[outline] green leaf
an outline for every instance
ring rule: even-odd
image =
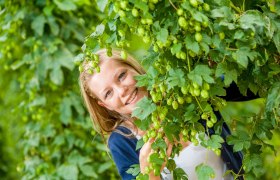
[[[241,16],[239,20],[240,25],[242,29],[250,29],[248,28],[255,30],[255,27],[258,26],[262,27],[265,26],[265,22],[260,12],[261,11],[253,10],[249,10]]]
[[[117,33],[113,33],[110,37],[110,39],[109,37],[106,41],[106,43],[109,43],[110,44],[115,42],[117,38]]]
[[[134,176],[137,176],[140,172],[140,164],[134,164],[130,166],[130,167],[126,172],[126,173],[131,174]]]
[[[59,32],[59,27],[57,23],[56,22],[55,18],[53,16],[49,16],[47,19],[49,26],[50,24],[51,31],[53,35],[57,36]]]
[[[195,11],[194,15],[193,13],[193,18],[199,22],[208,22],[209,21],[207,16],[202,13],[199,11]]]
[[[267,98],[266,107],[266,111],[272,112],[275,107],[279,107],[280,103],[280,83],[278,83],[280,82],[276,83],[270,88]]]
[[[279,54],[280,52],[280,31],[278,30],[273,37],[273,40],[278,51]]]
[[[201,46],[206,55],[208,54],[210,49],[209,50],[209,46],[205,43],[203,42],[199,44],[201,45]]]
[[[129,26],[134,26],[136,22],[134,17],[132,16],[127,16],[125,17],[124,18],[123,16],[122,21],[128,25]]]
[[[188,121],[195,122],[200,119],[200,116],[198,116],[195,109],[196,109],[196,106],[194,104],[190,104],[185,110],[184,119],[184,121]]]
[[[188,49],[192,51],[197,54],[198,52],[199,54],[199,45],[194,39],[194,38],[189,35],[186,35],[185,41],[184,39],[186,46],[185,44],[186,49]]]
[[[179,44],[174,44],[171,48],[171,52],[173,55],[181,51],[182,45],[181,43],[177,43]]]
[[[134,109],[132,113],[132,117],[136,117],[140,119],[140,120],[144,120],[146,118],[153,112],[156,110],[156,106],[151,100],[146,97],[142,98],[136,105],[136,108]]]
[[[109,162],[106,162],[100,165],[98,169],[98,173],[102,173],[106,171],[107,170],[112,167],[113,163],[111,161],[107,161]]]
[[[142,147],[144,144],[143,138],[141,138],[141,139],[137,141],[136,148],[135,150],[137,150],[141,148],[142,148]]]
[[[185,77],[184,72],[180,69],[171,69],[169,72],[169,77],[167,79],[168,85],[168,89],[170,89],[176,86],[177,86],[181,87],[185,85]]]
[[[236,39],[243,39],[245,35],[243,31],[241,30],[237,30],[239,31],[236,31],[233,38]]]
[[[172,159],[168,159],[166,167],[167,167],[169,171],[174,171],[175,167],[176,169],[176,164],[174,160]]]
[[[148,130],[150,128],[151,120],[148,118],[141,120],[137,119],[134,121],[135,125],[140,129],[143,130]]]
[[[62,101],[61,102],[59,110],[60,110],[60,119],[63,124],[67,125],[69,124],[72,117],[71,102],[71,101],[68,97],[64,97]]]
[[[156,21],[154,22],[152,27],[153,31],[157,32],[161,30],[161,28],[159,22],[160,21]]]
[[[152,145],[152,149],[156,150],[157,148],[166,149],[167,147],[166,142],[162,139],[156,139],[155,143],[154,141]]]
[[[57,171],[58,174],[61,178],[66,179],[77,180],[78,178],[78,171],[79,173],[77,166],[75,165],[63,165],[59,167]]]
[[[245,155],[243,162],[243,163],[246,168],[246,172],[248,172],[252,170],[262,169],[263,165],[263,163],[260,155],[258,154],[247,154],[249,155]]]
[[[220,26],[224,26],[228,28],[229,30],[233,30],[236,29],[236,25],[234,23],[224,22],[223,21],[219,23]]]
[[[141,63],[145,69],[148,69],[147,74],[151,74],[149,73],[153,72],[152,76],[154,74],[158,74],[156,69],[153,67],[153,63],[155,62],[158,57],[158,54],[154,52],[152,52],[147,55],[149,56],[144,57],[142,61],[141,62]]]
[[[137,180],[149,180],[150,179],[148,174],[144,174],[140,173],[137,177]]]
[[[134,77],[137,81],[136,86],[139,87],[145,87],[143,86],[151,87],[148,85],[153,85],[149,83],[152,81],[150,80],[153,80],[149,74],[145,74],[141,75],[138,75]]]
[[[209,93],[211,96],[217,96],[215,95],[220,96],[226,96],[226,91],[223,87],[223,85],[220,79],[218,82],[217,79],[215,85],[210,88]]]
[[[206,147],[210,147],[214,149],[217,149],[222,147],[221,145],[224,141],[222,137],[218,135],[211,135],[211,137],[207,140],[206,140],[204,144]]]
[[[95,178],[96,180],[98,177],[98,176],[93,167],[94,166],[88,165],[84,165],[80,166],[80,169],[82,173],[86,176]]]
[[[101,12],[105,12],[104,11],[108,3],[108,0],[97,0],[97,5]]]
[[[76,10],[77,8],[77,7],[73,1],[74,0],[54,0],[54,2],[58,7],[60,9],[63,11],[67,11]]]
[[[37,106],[44,106],[46,103],[46,97],[44,96],[39,96],[35,98],[29,105],[30,107]]]
[[[201,165],[196,166],[195,170],[199,180],[207,180],[212,179],[213,176],[215,176],[215,173],[213,169],[209,166],[203,164],[199,164]]]
[[[233,19],[234,17],[234,15],[229,7],[224,6],[216,9],[213,9],[211,12],[211,17],[216,18],[225,18],[229,21]]]
[[[30,54],[26,54],[23,56],[23,60],[18,60],[12,63],[11,65],[11,69],[14,70],[15,70],[21,67],[25,64],[27,64],[29,60],[27,59],[31,58],[31,55]]]
[[[85,110],[83,105],[82,103],[79,95],[73,92],[71,92],[70,91],[69,96],[71,103],[71,105],[74,106],[75,110],[79,113],[77,114],[84,115]]]
[[[70,70],[73,70],[75,66],[73,61],[74,57],[70,50],[69,50],[66,48],[60,48],[59,50],[55,52],[53,59],[55,59],[55,62],[56,60],[58,64],[59,62],[59,66],[61,66],[65,67]]]
[[[215,3],[215,5],[221,6],[225,6],[230,7],[230,5],[231,1],[229,0],[216,0]]]
[[[248,64],[248,57],[252,58],[253,60],[256,55],[255,53],[257,52],[250,52],[250,49],[247,47],[242,47],[240,48],[234,53],[232,53],[233,58],[237,61],[237,63],[241,65],[242,67],[247,68]]]
[[[133,5],[134,3],[134,6],[142,10],[144,14],[145,13],[148,12],[149,8],[147,4],[148,3],[146,3],[141,0],[129,0],[129,3],[130,1]]]
[[[197,83],[201,86],[202,86],[203,80],[209,83],[213,83],[215,82],[213,78],[211,77],[212,73],[212,70],[206,65],[197,65],[194,70],[193,70],[188,74],[188,78],[192,81]]]
[[[164,159],[159,157],[159,154],[158,153],[154,153],[149,156],[149,157],[151,161],[152,162],[156,164],[161,165],[164,163]]]
[[[247,149],[251,146],[251,141],[250,143],[251,138],[247,133],[243,131],[239,131],[237,136],[232,135],[227,137],[227,141],[229,145],[233,145],[233,148],[234,152],[240,151],[244,149],[244,148]]]
[[[57,85],[62,85],[62,84],[64,80],[64,76],[62,71],[60,67],[61,66],[55,66],[52,70],[50,74],[50,78],[53,83]]]
[[[168,36],[168,30],[164,28],[163,28],[157,33],[156,37],[158,40],[164,43],[166,43]]]
[[[65,140],[64,135],[60,135],[56,136],[53,142],[53,144],[59,146],[65,144]]]
[[[204,41],[199,44],[202,45],[203,43],[209,45],[213,44],[212,43],[212,38],[206,33],[202,33],[203,40]]]
[[[5,42],[7,39],[7,33],[0,36],[0,42]],[[2,58],[2,57],[1,56],[1,58]]]
[[[255,127],[255,131],[256,135],[259,139],[271,139],[273,134],[272,135],[271,129],[273,129],[273,125],[270,121],[266,119],[262,119],[260,122],[256,123]]]
[[[188,180],[188,176],[185,171],[181,168],[176,168],[175,170],[174,168],[173,175],[173,179],[176,180]]]
[[[222,42],[218,35],[216,35],[212,37],[212,41],[214,46],[216,47],[220,47],[220,44],[222,44]],[[218,60],[215,59],[217,58],[212,57],[214,61],[219,62],[220,60],[219,55],[220,57],[220,54],[216,54]],[[212,53],[218,53],[216,51],[212,51]]]
[[[225,86],[229,86],[234,80],[237,84],[237,77],[238,75],[236,69],[231,66],[226,62],[222,62],[224,63],[218,63],[215,74],[216,77],[218,78],[223,76],[224,78],[224,82]]]
[[[106,145],[102,143],[97,143],[96,148],[101,151],[107,151],[108,149],[107,145]]]
[[[32,21],[31,28],[40,36],[42,36],[44,31],[44,24],[46,23],[46,19],[45,19],[44,15],[40,15],[38,16]]]
[[[177,126],[176,124],[170,123],[166,126],[164,126],[164,131],[166,136],[170,142],[173,142],[173,137],[177,137],[175,138],[179,137],[180,130]]]
[[[91,160],[89,157],[83,156],[77,151],[75,150],[73,151],[72,151],[70,155],[68,155],[67,159],[70,164],[75,164],[81,166],[92,161]]]
[[[105,25],[101,23],[100,25],[99,23],[98,27],[97,25],[95,31],[89,36],[91,37],[96,37],[102,35],[105,29]]]

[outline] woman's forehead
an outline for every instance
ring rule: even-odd
[[[114,78],[117,74],[119,70],[120,69],[129,67],[129,66],[116,60],[110,60],[108,61],[103,61],[100,65],[100,71],[99,73],[95,72],[91,77],[89,81],[89,86],[91,91],[94,92],[95,95],[99,96],[105,88],[111,85],[109,84],[112,84],[115,78]]]
[[[115,69],[119,67],[123,67],[127,66],[127,65],[123,63],[118,60],[110,59],[112,60],[104,60],[100,62],[99,67],[100,65],[100,70],[107,71],[113,69]]]

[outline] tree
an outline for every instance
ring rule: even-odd
[[[148,54],[142,63],[147,70],[147,74],[137,77],[139,86],[144,86],[150,91],[151,99],[145,98],[138,104],[138,108],[134,111],[133,115],[138,118],[137,125],[142,129],[148,131],[143,138],[143,142],[157,134],[154,147],[155,153],[164,154],[166,146],[165,142],[160,142],[162,135],[167,136],[170,142],[179,137],[179,133],[183,132],[184,138],[197,143],[196,135],[200,134],[200,140],[204,146],[213,150],[219,155],[221,144],[224,140],[219,136],[219,131],[224,120],[233,127],[233,134],[227,138],[228,143],[232,145],[235,151],[243,151],[245,155],[243,163],[246,179],[253,179],[260,176],[263,172],[262,167],[262,161],[259,155],[263,147],[272,147],[265,141],[272,138],[272,130],[279,130],[280,102],[280,70],[279,58],[280,46],[280,3],[276,1],[257,1],[253,3],[248,1],[231,1],[185,0],[181,1],[153,0],[121,0],[119,1],[106,1],[98,7],[107,15],[91,35],[86,38],[83,47],[83,54],[80,54],[76,60],[77,65],[83,61],[93,61],[93,64],[98,64],[94,53],[101,48],[107,48],[109,57],[113,46],[122,49],[122,58],[126,59],[127,49],[131,45],[130,40],[132,36],[137,34],[143,37],[143,41],[151,46]],[[251,114],[244,118],[242,114],[238,114],[239,120],[224,118],[217,120],[215,111],[222,110],[227,103],[222,97],[228,95],[225,89],[234,83],[243,96],[248,96],[249,91],[265,99],[263,111],[256,114]],[[158,173],[165,156],[160,157],[151,155],[152,167],[148,169]],[[205,169],[212,170],[203,165],[197,168],[197,172],[201,178],[210,178],[213,173],[203,173]],[[213,127],[217,131],[206,140],[204,135]],[[182,177],[181,171],[171,168],[178,179]],[[199,123],[200,118],[207,124],[206,129]],[[175,147],[173,151],[173,155],[180,151],[180,147]],[[145,178],[141,174],[138,179]],[[91,67],[98,70],[98,66]],[[235,178],[241,175],[236,173]]]
[[[117,175],[112,162],[107,155],[103,139],[92,130],[92,125],[84,109],[79,93],[77,80],[78,72],[73,63],[74,56],[78,53],[84,37],[102,17],[97,9],[97,5],[87,0],[76,1],[42,0],[35,1],[0,1],[0,50],[0,56],[1,70],[0,74],[1,94],[1,112],[2,118],[0,135],[7,138],[1,138],[0,143],[6,145],[1,147],[1,171],[1,177],[9,179],[57,179],[61,178],[68,179],[83,179],[87,178],[104,179],[116,179]],[[8,163],[2,166],[2,160]]]

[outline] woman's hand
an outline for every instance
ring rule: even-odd
[[[150,166],[149,165],[148,159],[153,150],[152,150],[151,146],[155,139],[149,139],[142,147],[140,151],[139,161],[140,163],[140,167],[141,173],[145,173],[145,168]]]
[[[139,161],[140,163],[140,167],[141,173],[145,174],[145,168],[150,166],[150,163],[148,161],[149,156],[153,153],[152,144],[155,140],[154,138],[150,139],[142,146],[142,147],[140,151]],[[167,158],[171,155],[172,149],[172,145],[166,138],[165,141],[167,145],[167,149],[166,154],[167,154]],[[151,171],[151,173],[149,175],[149,179],[151,180],[155,180],[160,179],[160,176],[155,176],[155,175],[153,171]],[[160,170],[160,172],[162,171],[166,164],[166,162],[164,162]]]

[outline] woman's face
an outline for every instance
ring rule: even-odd
[[[131,114],[134,109],[137,102],[145,96],[147,96],[147,91],[143,88],[136,87],[136,81],[133,77],[140,74],[137,71],[128,65],[127,65],[115,60],[104,60],[100,66],[100,73],[95,73],[89,81],[89,87],[92,92],[99,98],[98,104],[105,107],[110,110],[113,110],[121,114]]]

